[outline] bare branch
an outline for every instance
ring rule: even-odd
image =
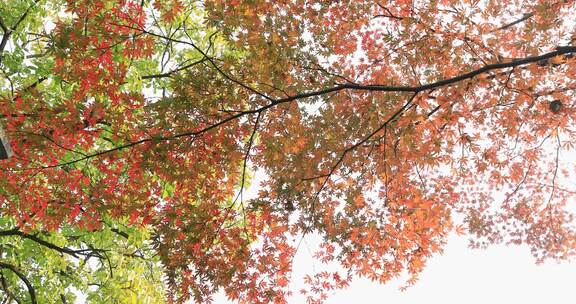
[[[201,59],[181,67],[164,73],[159,74],[155,74],[143,76],[142,77],[141,79],[150,79],[165,78],[170,77],[174,74],[192,67],[196,65],[200,64],[206,61],[208,59],[205,57]]]
[[[185,41],[165,36],[139,28],[129,26],[120,24],[115,24],[115,25],[124,27],[129,28],[136,31],[139,31],[144,34],[163,39],[173,42],[188,45],[195,49],[198,52],[207,60],[209,61],[211,65],[215,68],[217,72],[230,81],[251,92],[269,101],[273,101],[273,99],[265,94],[250,86],[236,79],[227,73],[218,66],[214,60],[214,59],[209,56],[193,42]]]
[[[12,228],[14,229],[4,231],[0,231],[0,236],[18,236],[35,242],[40,245],[59,252],[65,254],[67,254],[73,257],[78,258],[79,255],[86,255],[94,253],[102,252],[102,249],[72,249],[65,247],[58,246],[54,244],[42,239],[35,235],[25,233],[20,231],[18,227]],[[96,256],[101,257],[98,253]]]
[[[518,19],[504,25],[500,27],[493,31],[493,32],[507,29],[515,25],[525,21],[529,19],[534,16],[534,13],[525,13],[522,17]]]

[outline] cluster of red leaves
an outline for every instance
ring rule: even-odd
[[[121,88],[127,72],[127,60],[149,56],[154,42],[147,37],[135,37],[133,27],[144,27],[146,17],[139,6],[133,1],[115,1],[116,6],[110,9],[108,3],[101,1],[68,1],[68,7],[73,19],[56,24],[54,79],[39,79],[36,84],[25,90],[15,103],[6,103],[7,130],[15,133],[13,145],[16,157],[5,164],[7,168],[12,168],[19,173],[6,175],[8,182],[3,200],[21,220],[21,226],[34,226],[38,224],[50,229],[56,229],[64,219],[92,229],[99,227],[102,211],[118,209],[111,203],[114,197],[126,196],[116,187],[122,183],[122,172],[127,169],[131,181],[140,182],[142,174],[132,166],[128,169],[127,162],[104,161],[96,166],[106,178],[100,181],[87,170],[80,170],[74,166],[60,165],[64,162],[84,156],[98,146],[97,140],[103,135],[103,129],[95,127],[99,124],[115,124],[112,129],[117,130],[128,127],[118,124],[119,117],[131,119],[130,110],[142,106],[142,96],[125,92]],[[74,84],[70,96],[55,103],[42,102],[44,97],[37,88],[44,81],[57,81]],[[106,185],[103,189],[99,184]]]

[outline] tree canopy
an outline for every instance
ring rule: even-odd
[[[9,139],[13,155],[0,163],[0,286],[6,303],[72,303],[80,294],[90,303],[162,303],[207,302],[216,291],[223,290],[230,299],[243,303],[285,303],[292,293],[302,292],[311,304],[325,301],[328,291],[346,287],[357,275],[383,283],[407,273],[406,287],[415,283],[428,258],[441,251],[450,232],[468,235],[474,248],[499,243],[528,245],[537,261],[572,258],[576,252],[576,227],[568,205],[576,192],[561,180],[575,172],[559,158],[575,148],[576,30],[574,1],[420,1],[132,0],[5,0],[0,7],[0,124]],[[308,287],[298,291],[290,289],[293,257],[310,234],[323,239],[315,255],[327,267],[303,278]],[[256,175],[258,194],[248,196],[246,191]]]

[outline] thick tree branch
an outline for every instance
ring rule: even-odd
[[[0,63],[2,62],[3,56],[3,52],[6,46],[12,32],[13,31],[8,30],[6,31],[5,31],[0,42]]]
[[[59,246],[42,239],[35,235],[28,234],[20,231],[18,227],[12,228],[14,229],[4,231],[0,231],[0,236],[18,236],[22,238],[28,239],[37,243],[38,244],[61,253],[69,255],[76,258],[80,255],[84,255],[85,256],[96,252],[96,256],[101,257],[101,255],[97,252],[102,252],[105,250],[99,249],[79,249],[77,250]]]
[[[6,34],[9,30],[7,26],[5,24],[3,18],[0,17],[0,29],[2,29],[4,34]]]
[[[37,302],[35,290],[33,286],[26,276],[21,272],[14,266],[10,264],[3,262],[0,261],[0,268],[8,269],[18,276],[24,283],[27,287],[30,298],[32,304],[36,304],[39,302]]]
[[[1,304],[12,303],[9,301],[14,300],[17,304],[21,304],[21,301],[10,291],[4,275],[1,271],[0,274],[0,280],[2,287],[2,288],[7,295],[7,298]]]
[[[93,158],[130,148],[148,142],[169,141],[185,137],[197,136],[203,134],[237,119],[248,115],[260,113],[278,105],[312,97],[322,96],[331,93],[348,90],[361,91],[386,92],[406,92],[417,93],[443,87],[449,86],[463,81],[472,79],[477,76],[491,71],[520,66],[533,63],[544,62],[549,59],[558,56],[576,53],[576,46],[565,46],[559,47],[554,51],[540,55],[516,59],[509,62],[490,64],[461,75],[417,86],[373,85],[365,85],[350,83],[338,84],[332,87],[314,91],[306,92],[279,99],[274,99],[268,104],[256,109],[242,111],[216,122],[202,129],[166,136],[146,138],[109,149],[94,153],[74,160],[41,167],[32,167],[21,169],[12,169],[17,171],[56,168],[77,163]]]

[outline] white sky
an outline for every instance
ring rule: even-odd
[[[545,303],[566,304],[575,302],[576,294],[576,261],[557,263],[551,261],[537,266],[527,248],[515,246],[492,246],[485,250],[468,249],[466,238],[453,236],[449,241],[444,253],[431,258],[416,285],[403,292],[397,289],[404,281],[392,282],[386,285],[380,285],[365,279],[355,279],[348,289],[334,292],[325,303],[332,304],[344,304],[355,303],[372,304],[391,303],[396,304],[413,303],[473,304],[506,303],[540,304]],[[312,261],[309,253],[301,249],[295,261],[294,269],[298,275],[312,269]],[[215,304],[228,304],[233,302],[227,301],[223,294],[219,294],[216,298]],[[288,303],[293,304],[306,304],[304,297],[294,297]],[[301,288],[294,288],[295,293]]]
[[[355,278],[349,288],[332,292],[325,303],[330,304],[349,304],[353,303],[372,304],[417,304],[421,303],[462,304],[518,303],[527,304],[540,304],[544,303],[565,304],[576,304],[576,260],[559,262],[551,260],[537,266],[527,246],[505,245],[494,245],[484,249],[469,249],[467,236],[458,236],[453,232],[444,249],[444,253],[430,258],[417,283],[402,293],[399,289],[406,281],[401,279],[382,285],[366,279]],[[320,240],[318,236],[309,236],[297,252],[293,268],[293,281],[291,286],[294,296],[289,300],[288,304],[306,304],[306,299],[297,292],[303,287],[302,276],[320,271],[326,266],[313,259],[311,251]],[[562,151],[560,159],[560,168],[573,169],[576,162],[576,151]],[[258,185],[265,177],[262,172],[256,171],[254,180],[246,192],[245,199],[255,197],[258,191]],[[214,304],[232,304],[221,291],[215,298]],[[569,180],[559,177],[559,182],[571,189],[576,185],[575,180]],[[576,211],[576,200],[569,209]]]

